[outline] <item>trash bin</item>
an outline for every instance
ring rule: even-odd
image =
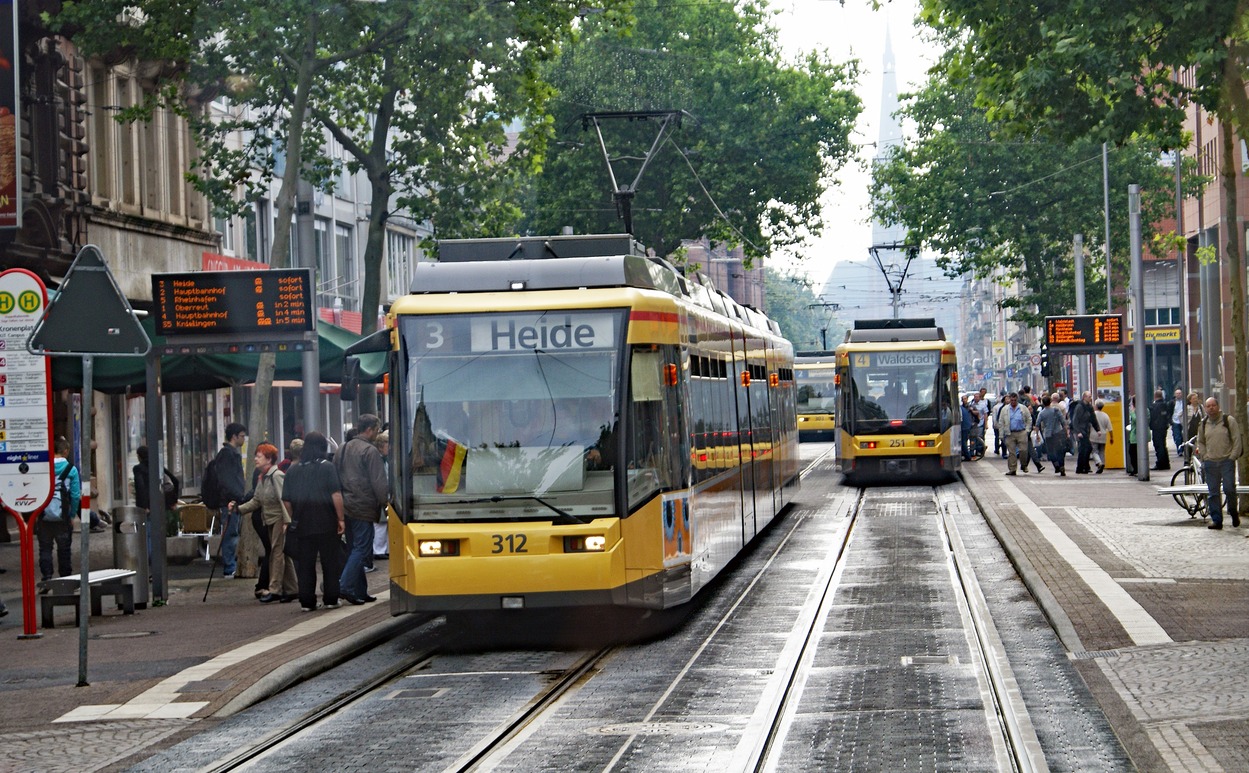
[[[145,509],[132,506],[123,506],[112,509],[113,545],[113,558],[115,568],[134,571],[136,574],[128,580],[133,586],[133,596],[136,609],[145,609],[150,598],[148,534]]]

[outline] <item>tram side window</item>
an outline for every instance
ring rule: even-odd
[[[723,452],[726,408],[725,397],[727,380],[723,361],[704,356],[691,356],[691,405],[693,468],[692,472],[695,481],[702,481],[714,476],[724,468]]]
[[[682,470],[688,468],[688,453],[686,449],[685,424],[680,410],[678,385],[668,384],[668,373],[677,374],[675,351],[665,351],[671,347],[658,348],[640,347],[633,351],[630,370],[630,393],[627,444],[629,499],[631,505],[640,503],[658,491],[674,488],[682,479]]]
[[[960,411],[955,404],[955,396],[957,392],[956,365],[947,363],[942,365],[939,378],[938,389],[938,404],[940,411],[941,422],[939,427],[940,431],[944,431],[950,427],[960,423],[961,419]]]

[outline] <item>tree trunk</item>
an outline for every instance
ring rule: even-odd
[[[1232,122],[1223,122],[1221,126],[1222,152],[1221,172],[1224,207],[1224,226],[1227,240],[1225,250],[1230,277],[1231,325],[1234,359],[1233,375],[1229,399],[1231,406],[1222,406],[1224,410],[1234,415],[1240,427],[1243,441],[1249,424],[1249,409],[1245,398],[1249,393],[1249,372],[1247,368],[1244,263],[1241,246],[1236,187],[1236,145]],[[1238,463],[1240,481],[1249,480],[1249,456],[1243,454]],[[1245,84],[1238,78],[1229,79],[1228,87],[1244,90]],[[1225,362],[1224,381],[1227,382]]]
[[[378,330],[377,318],[381,300],[381,277],[385,255],[385,224],[389,213],[390,199],[394,192],[387,153],[390,128],[392,124],[398,89],[395,85],[395,62],[389,56],[385,62],[381,83],[385,88],[374,117],[372,136],[367,149],[345,133],[330,114],[314,111],[314,114],[321,123],[361,165],[370,183],[370,204],[366,242],[363,258],[364,276],[361,303],[361,335],[366,336]],[[358,413],[377,413],[376,391],[368,384],[358,392],[357,403]]]
[[[285,268],[290,266],[290,237],[299,177],[302,166],[302,140],[309,95],[318,65],[315,46],[317,26],[315,21],[310,21],[308,38],[299,71],[288,124],[287,161],[277,199],[276,224],[269,262],[272,268]],[[249,448],[253,450],[261,443],[275,441],[269,434],[269,406],[276,365],[276,353],[266,352],[260,355],[249,417]],[[240,539],[238,547],[238,577],[258,577],[262,545],[259,536],[249,523],[240,523]],[[252,453],[244,454],[245,476],[249,481],[254,465]]]

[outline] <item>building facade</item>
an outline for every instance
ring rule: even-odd
[[[268,266],[276,223],[277,180],[239,216],[221,217],[186,179],[199,153],[185,117],[159,107],[146,122],[118,122],[117,112],[141,102],[163,74],[159,66],[122,57],[86,59],[69,40],[49,33],[39,15],[57,11],[52,0],[34,0],[19,5],[19,82],[15,120],[16,169],[22,197],[20,228],[0,230],[0,269],[24,268],[36,273],[53,292],[58,287],[80,249],[89,243],[98,246],[122,292],[138,312],[152,311],[151,273]],[[274,385],[268,427],[250,425],[251,386],[163,394],[163,460],[184,481],[184,491],[196,493],[204,465],[220,445],[222,428],[232,420],[249,424],[252,445],[265,438],[281,447],[304,429],[298,383]],[[332,190],[313,192],[314,239],[311,244],[292,243],[292,265],[316,265],[318,316],[358,333],[363,315],[379,315],[382,309],[360,309],[364,246],[367,236],[367,183],[344,169]],[[145,443],[145,384],[141,378],[118,394],[93,393],[88,412],[77,389],[58,389],[54,401],[54,433],[72,438],[83,417],[92,417],[95,508],[106,509],[133,503],[131,472],[137,447]],[[419,243],[431,230],[399,213],[388,220],[382,274],[383,300],[408,292],[413,262],[420,259]],[[333,389],[322,387],[316,424],[336,439],[353,418]],[[240,109],[213,93],[188,93],[189,109],[219,116]],[[342,161],[346,154],[324,135],[327,152]]]

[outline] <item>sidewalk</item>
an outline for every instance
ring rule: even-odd
[[[1249,651],[1249,528],[1233,528],[1225,517],[1223,531],[1208,530],[1204,519],[1192,518],[1170,498],[1155,493],[1169,483],[1171,473],[1157,472],[1149,483],[1108,468],[1103,474],[1076,475],[1071,461],[1066,478],[1056,476],[1048,464],[1045,471],[1006,476],[1006,461],[996,455],[962,465],[964,479],[1032,594],[1037,598],[1139,769],[1180,771],[1249,770],[1249,681],[1244,674]]]
[[[376,561],[377,571],[365,575],[377,603],[304,613],[298,602],[261,604],[254,597],[255,579],[223,579],[219,565],[208,588],[210,565],[205,561],[169,566],[169,603],[124,615],[105,597],[103,615],[89,620],[87,687],[77,687],[79,668],[79,634],[71,607],[56,608],[56,627],[40,631],[42,638],[19,640],[23,629],[17,528],[10,522],[11,543],[0,543],[0,594],[10,610],[0,623],[0,744],[6,751],[0,770],[47,770],[48,751],[58,747],[57,763],[67,770],[98,769],[190,724],[189,719],[228,715],[282,689],[300,677],[326,669],[373,641],[414,622],[412,615],[394,619],[389,615],[387,561]],[[112,568],[112,533],[91,534],[91,569]],[[58,749],[66,736],[85,735],[67,756]],[[143,719],[149,722],[119,734],[115,720],[132,722]],[[79,569],[79,536],[74,537],[74,569]],[[97,726],[102,735],[94,744],[85,740]]]

